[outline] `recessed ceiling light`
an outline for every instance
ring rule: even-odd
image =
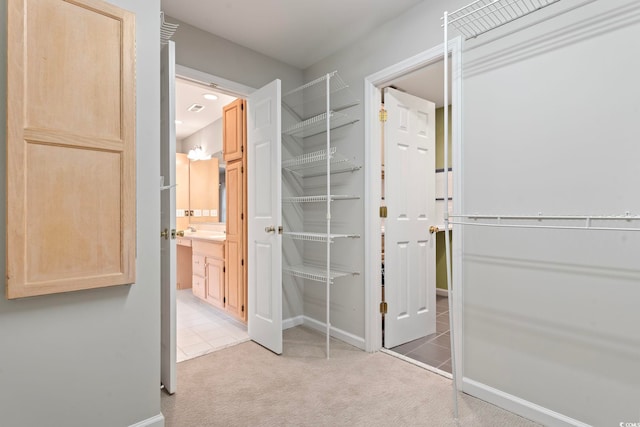
[[[178,125],[182,124],[183,122],[180,120],[175,120],[175,124]]]
[[[203,94],[203,97],[208,100],[216,100],[219,98],[214,94],[210,93],[207,93]]]

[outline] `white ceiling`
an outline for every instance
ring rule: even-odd
[[[422,0],[324,0],[320,1],[298,0],[161,0],[163,11],[168,15],[206,31],[301,69],[305,68],[349,44],[386,21],[399,15]],[[176,84],[176,120],[183,122],[176,125],[176,138],[181,140],[220,118],[222,113],[222,107],[236,99],[218,92],[219,99],[215,101],[205,100],[201,95],[206,92],[216,93],[208,87],[177,79]],[[391,85],[401,90],[432,101],[439,107],[443,105],[442,76],[443,70],[442,61],[392,81]],[[205,109],[198,113],[188,112],[187,108],[194,103],[204,104]]]
[[[399,15],[422,0],[236,0],[161,0],[162,10],[168,15],[201,29],[301,69],[305,69],[330,54],[348,45],[383,23]]]
[[[236,98],[223,94],[217,92],[205,86],[183,80],[178,78],[176,81],[176,139],[181,140],[212,123],[222,117],[222,108],[236,99]],[[187,110],[192,104],[199,104],[206,107],[199,112],[192,112]],[[215,94],[219,98],[216,100],[207,100],[202,96],[206,93]]]

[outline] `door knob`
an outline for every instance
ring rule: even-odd
[[[177,236],[180,237],[184,237],[184,230],[178,230],[176,233]]]
[[[271,233],[276,231],[275,226],[267,226],[269,227],[265,227],[265,232],[267,233]]]
[[[433,225],[429,227],[429,231],[432,235],[433,234],[437,232],[440,231],[439,227],[435,226],[434,227]]]
[[[161,230],[161,238],[168,239],[169,234],[168,229],[165,228],[162,232]]]

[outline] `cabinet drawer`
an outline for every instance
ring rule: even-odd
[[[224,259],[224,242],[206,242],[198,240],[194,240],[192,244],[193,249],[194,253],[203,254],[207,256],[214,257],[220,259]]]
[[[177,245],[191,247],[192,245],[192,240],[187,238],[179,237],[175,240],[177,240]]]
[[[206,296],[205,281],[204,277],[193,275],[192,278],[192,291],[194,295],[205,300]]]
[[[195,276],[205,277],[205,270],[206,266],[205,261],[205,256],[203,255],[197,254],[193,254],[192,259],[192,274]]]

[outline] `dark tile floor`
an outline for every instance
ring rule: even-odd
[[[447,372],[451,373],[451,361],[449,316],[448,301],[447,297],[443,296],[437,296],[436,305],[436,331],[435,333],[419,339],[391,348],[391,350],[410,358],[421,362]]]

